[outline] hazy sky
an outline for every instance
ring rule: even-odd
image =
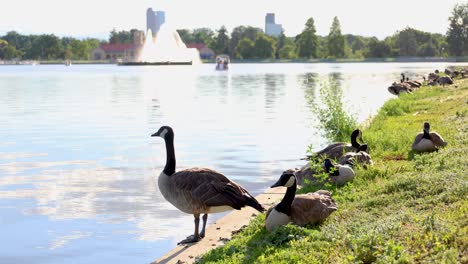
[[[448,19],[455,4],[468,2],[464,0],[325,0],[318,1],[274,0],[235,0],[231,1],[213,0],[184,1],[180,0],[136,0],[132,1],[96,0],[15,0],[2,3],[0,11],[0,36],[11,30],[24,34],[34,34],[51,33],[61,36],[73,36],[77,37],[88,36],[107,38],[109,32],[114,28],[117,30],[146,29],[146,8],[151,7],[155,10],[166,10],[166,21],[178,29],[191,29],[203,27],[218,29],[224,24],[230,33],[233,28],[240,25],[248,25],[264,29],[264,19],[267,12],[276,13],[276,23],[282,24],[287,36],[294,36],[301,32],[307,19],[313,17],[319,35],[327,35],[334,16],[338,16],[342,27],[342,33],[346,33],[368,36],[375,36],[381,39],[394,33],[408,26],[428,32],[445,34],[448,27]]]

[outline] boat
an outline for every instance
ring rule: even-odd
[[[225,55],[224,54],[216,56],[215,60],[216,62],[216,70],[220,70],[220,71],[224,70],[228,70],[229,68],[230,60],[228,55]]]
[[[64,64],[66,66],[71,66],[72,64],[71,60],[66,60]]]

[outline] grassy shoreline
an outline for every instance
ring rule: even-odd
[[[448,87],[423,87],[412,94],[406,94],[386,102],[363,132],[364,139],[369,144],[375,165],[370,169],[357,168],[355,181],[342,187],[327,186],[340,207],[322,225],[305,228],[290,225],[278,228],[273,232],[267,232],[264,227],[264,215],[259,215],[241,232],[225,245],[209,252],[200,259],[198,263],[468,263],[468,202],[466,198],[468,193],[468,166],[466,162],[468,151],[468,79],[463,79]],[[420,154],[411,151],[411,144],[416,134],[420,132],[424,121],[430,121],[432,129],[440,133],[449,144],[446,148],[434,153]],[[314,191],[318,187],[306,186],[300,192]]]

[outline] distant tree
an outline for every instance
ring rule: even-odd
[[[63,58],[63,53],[61,43],[59,38],[52,34],[46,34],[40,35],[34,39],[31,49],[31,53],[32,59],[44,59],[49,60]]]
[[[234,58],[238,58],[241,56],[238,54],[236,54],[238,44],[242,39],[247,38],[254,42],[259,34],[261,34],[264,32],[259,28],[258,28],[250,26],[239,26],[234,28],[231,34],[230,45],[229,43],[230,49],[230,55]]]
[[[215,37],[214,38],[210,48],[217,54],[229,54],[229,36],[227,35],[227,31],[225,27],[223,25],[217,32],[217,36]]]
[[[466,4],[457,4],[452,11],[452,14],[449,18],[449,27],[447,33],[447,38],[448,48],[451,55],[456,56],[468,56],[468,3]]]
[[[284,29],[278,37],[277,36],[276,47],[275,58],[279,59],[280,58],[279,54],[279,50],[285,45],[286,45],[287,39],[284,33]]]
[[[429,57],[435,57],[439,55],[439,53],[436,46],[433,41],[429,41],[429,42],[422,44],[418,49],[418,56]]]
[[[297,59],[296,48],[294,44],[286,44],[280,49],[278,53],[279,55],[279,59]]]
[[[328,40],[328,49],[329,55],[330,57],[339,58],[343,58],[345,54],[345,39],[341,32],[341,28],[340,23],[338,19],[339,18],[335,16],[333,20],[327,40]]]
[[[192,32],[190,30],[186,29],[180,29],[176,30],[180,37],[184,43],[193,43],[195,42],[193,36]]]
[[[417,40],[415,30],[410,28],[406,28],[398,33],[396,42],[399,52],[399,56],[415,56],[417,55],[418,47],[419,46]]]
[[[213,38],[215,34],[211,29],[207,28],[199,28],[193,30],[193,42],[198,43],[202,43],[206,45],[207,45],[213,41]]]
[[[117,32],[114,27],[114,29],[110,32],[109,44],[120,44],[133,43],[133,38],[134,32],[139,31],[136,29],[132,29],[129,31],[121,31]],[[153,34],[155,34],[154,31]]]
[[[300,34],[296,36],[296,41],[297,53],[299,57],[304,58],[316,58],[318,51],[318,40],[314,23],[314,19],[312,17],[307,20],[304,30]]]
[[[236,47],[236,53],[238,56],[238,58],[245,59],[250,59],[254,58],[255,54],[255,50],[254,45],[255,45],[253,41],[246,37],[239,41],[237,46]]]
[[[389,44],[385,41],[379,41],[376,37],[371,38],[371,39],[368,44],[368,50],[366,54],[365,55],[366,57],[377,58],[390,57],[391,55],[391,48]]]
[[[264,34],[259,34],[256,39],[254,45],[255,53],[255,57],[262,59],[275,58],[276,45],[276,41],[272,38]]]
[[[22,54],[22,52],[17,50],[13,45],[11,45],[6,41],[2,39],[0,39],[0,59],[10,60],[13,59],[17,58],[21,58]]]

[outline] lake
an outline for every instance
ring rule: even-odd
[[[155,181],[165,163],[165,148],[162,138],[149,137],[162,125],[171,125],[175,132],[175,144],[178,170],[193,166],[209,167],[221,172],[242,185],[254,195],[264,192],[286,168],[303,166],[301,159],[310,144],[317,150],[326,144],[311,110],[311,100],[319,94],[318,90],[332,78],[336,79],[344,94],[343,103],[361,122],[375,114],[385,101],[394,97],[386,89],[391,83],[400,79],[400,73],[404,72],[412,79],[420,80],[430,72],[457,63],[318,63],[310,64],[292,63],[288,64],[232,64],[229,71],[214,71],[214,65],[128,67],[112,65],[74,65],[0,66],[0,224],[1,234],[0,263],[148,263],[161,256],[193,231],[193,216],[181,213],[161,197]],[[210,224],[224,214],[209,216]]]

